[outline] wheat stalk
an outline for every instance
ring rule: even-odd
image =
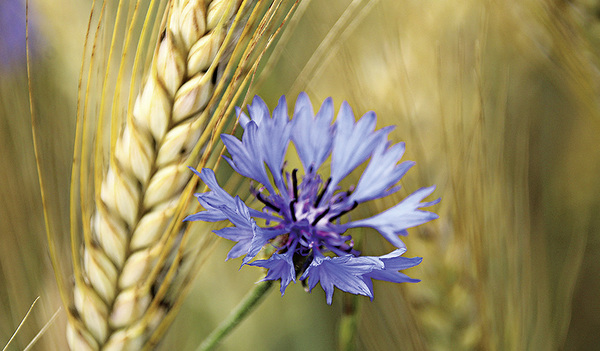
[[[213,93],[218,66],[213,63],[225,38],[226,27],[239,7],[239,1],[218,0],[209,2],[198,0],[187,0],[171,4],[167,25],[160,38],[149,74],[124,125],[119,133],[106,173],[96,194],[96,207],[91,220],[91,239],[85,240],[82,254],[83,264],[74,287],[74,303],[78,318],[72,318],[67,330],[70,347],[75,350],[114,349],[137,349],[142,347],[168,312],[170,305],[166,303],[151,310],[150,305],[155,296],[156,273],[152,274],[165,252],[167,229],[177,209],[179,198],[190,178],[187,168],[193,161],[191,154],[207,122],[206,107]]]

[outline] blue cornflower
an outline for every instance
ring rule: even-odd
[[[302,281],[307,281],[309,291],[319,282],[326,293],[327,301],[331,305],[334,286],[346,292],[373,297],[372,279],[394,282],[419,282],[398,271],[420,264],[422,257],[408,258],[400,256],[407,250],[398,235],[407,235],[406,229],[438,218],[436,214],[421,210],[440,201],[421,202],[434,191],[434,187],[421,188],[390,209],[368,218],[352,221],[347,214],[363,202],[384,197],[397,191],[400,187],[396,185],[402,177],[415,163],[407,161],[398,164],[404,152],[404,143],[390,144],[388,135],[392,127],[375,130],[376,116],[373,112],[366,113],[357,123],[349,105],[344,102],[333,124],[334,111],[332,98],[326,99],[315,116],[307,94],[301,92],[296,103],[292,120],[288,116],[286,98],[282,97],[272,115],[262,99],[256,96],[248,109],[249,117],[238,109],[240,123],[244,130],[241,141],[232,135],[222,135],[222,139],[231,156],[227,161],[236,172],[263,185],[252,189],[252,193],[263,205],[261,210],[251,209],[237,196],[233,197],[220,187],[211,169],[193,170],[212,191],[195,195],[205,210],[185,218],[190,221],[211,221],[229,220],[234,226],[214,231],[221,237],[237,242],[228,255],[228,259],[244,256],[242,263],[269,269],[264,280],[281,280],[281,293],[299,276]],[[351,236],[344,233],[353,227],[370,227],[376,229],[398,249],[384,256],[363,256],[354,248]],[[293,142],[304,169],[304,176],[296,169],[286,172],[284,160],[290,141]],[[355,188],[344,190],[339,187],[340,181],[369,159],[370,160]],[[331,155],[330,175],[325,181],[317,171]],[[252,260],[268,245],[272,254],[266,259]]]

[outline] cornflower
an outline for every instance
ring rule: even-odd
[[[235,226],[213,231],[219,236],[237,242],[228,254],[227,259],[245,256],[241,264],[267,268],[268,272],[263,280],[280,280],[280,290],[283,295],[288,285],[297,278],[308,284],[309,292],[319,283],[326,293],[327,304],[331,304],[334,286],[346,292],[368,296],[373,299],[373,279],[398,283],[419,281],[398,271],[419,265],[423,259],[401,257],[407,248],[399,237],[407,235],[407,229],[437,218],[436,214],[420,209],[438,203],[439,199],[429,202],[421,202],[434,191],[435,186],[419,189],[394,206],[385,211],[365,219],[351,220],[349,213],[360,204],[387,196],[399,190],[398,182],[413,165],[412,161],[399,162],[405,150],[404,142],[391,145],[387,138],[393,126],[375,130],[376,114],[368,111],[357,123],[348,102],[343,102],[336,120],[332,123],[334,111],[332,98],[326,99],[315,116],[307,94],[301,93],[297,100],[292,119],[289,119],[286,98],[282,96],[272,115],[262,99],[256,96],[248,107],[249,117],[238,108],[237,113],[244,132],[241,140],[224,133],[221,137],[231,157],[224,157],[236,172],[261,184],[251,189],[252,194],[262,205],[260,210],[250,208],[237,196],[233,197],[219,185],[212,170],[205,168],[200,172],[193,170],[212,191],[194,194],[205,210],[187,217],[188,221],[229,221]],[[383,256],[361,256],[347,230],[356,227],[372,227],[397,248]],[[285,157],[290,141],[294,143],[305,174],[300,175],[298,169],[285,171]],[[370,159],[356,186],[346,190],[341,189],[340,182],[368,159]],[[330,174],[326,181],[317,171],[331,155]],[[261,251],[272,254],[268,258],[254,260]]]

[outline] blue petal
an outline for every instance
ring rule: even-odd
[[[252,120],[259,126],[261,126],[263,122],[270,118],[270,112],[266,104],[258,95],[253,98],[252,104],[248,106],[248,111]]]
[[[333,141],[333,132],[334,128],[331,124],[333,117],[333,101],[330,97],[325,100],[316,116],[314,114],[311,103],[306,93],[302,92],[298,97],[295,107],[294,115],[292,121],[293,125],[292,136],[293,141],[300,159],[304,167],[305,173],[309,172],[310,167],[317,170],[327,158],[331,150]]]
[[[267,268],[268,272],[266,276],[262,281],[269,280],[276,280],[281,279],[280,286],[280,291],[283,296],[285,290],[292,280],[296,281],[294,265],[292,258],[294,251],[293,249],[284,254],[274,254],[267,260],[259,260],[249,263],[249,265]]]
[[[366,278],[368,278],[396,283],[402,283],[406,282],[413,283],[417,283],[422,280],[411,278],[407,275],[403,273],[390,269],[388,271],[387,267],[386,269],[378,271],[374,271],[364,276]],[[419,263],[414,265],[417,265],[423,260],[419,258]]]
[[[397,191],[399,187],[389,190],[394,185],[399,182],[404,175],[416,162],[408,161],[397,164],[402,157],[405,149],[404,143],[398,143],[387,149],[386,143],[380,143],[375,150],[371,159],[360,179],[355,190],[351,195],[348,201],[351,203],[355,201],[359,203],[387,196],[393,192]]]
[[[236,172],[246,177],[251,178],[266,186],[270,193],[274,193],[274,191],[264,166],[265,155],[263,153],[262,144],[257,125],[254,121],[247,122],[247,124],[241,141],[232,135],[222,134],[221,138],[232,158],[224,157],[227,161]]]
[[[223,203],[227,203],[232,202],[233,198],[230,194],[220,187],[216,179],[215,172],[211,169],[207,168],[203,168],[201,172],[199,172],[195,169],[191,167],[187,167],[191,170],[211,189],[215,199],[222,199]],[[217,205],[216,203],[213,203],[213,207]]]
[[[200,221],[213,222],[225,220],[228,218],[218,209],[214,208],[207,208],[206,205],[202,205],[208,210],[206,211],[202,211],[188,216],[182,221]]]
[[[250,123],[250,118],[244,113],[240,107],[236,106],[235,105],[236,115],[238,117],[240,125],[244,130],[249,121]]]
[[[266,186],[270,193],[275,194],[264,166],[265,161],[270,170],[276,185],[285,194],[285,188],[281,171],[289,143],[292,125],[289,121],[285,96],[281,97],[272,117],[266,104],[260,97],[255,96],[252,104],[248,106],[249,118],[238,108],[237,112],[244,131],[241,143],[237,138],[226,134],[222,135],[222,139],[233,159],[226,158],[232,167],[240,174],[253,179]]]
[[[286,229],[261,228],[257,226],[255,221],[251,216],[264,218],[266,214],[250,208],[237,196],[233,198],[225,191],[220,187],[216,180],[214,172],[209,169],[203,169],[201,173],[192,169],[205,183],[213,191],[196,195],[199,201],[207,210],[188,216],[184,220],[191,221],[198,220],[209,221],[228,220],[236,226],[213,231],[218,235],[229,240],[238,242],[228,254],[228,259],[235,258],[246,255],[242,263],[245,264],[253,258],[262,248],[268,241],[278,235],[285,233]]]
[[[205,168],[200,172],[191,167],[188,167],[212,190],[205,193],[197,193],[195,195],[199,202],[207,211],[202,211],[196,214],[191,215],[185,218],[184,221],[209,221],[211,222],[225,220],[229,218],[223,213],[222,208],[236,209],[236,201],[231,195],[221,188],[217,181],[213,170]],[[265,214],[259,211],[253,209],[249,209],[250,213],[253,217],[258,217],[265,218]]]
[[[270,118],[266,106],[259,97],[254,98],[254,102],[255,106],[258,102],[262,103],[259,112],[253,112],[259,109],[252,109],[250,112],[253,119],[255,113],[259,113],[263,114],[262,120],[257,122],[259,129],[259,139],[262,150],[263,157],[273,176],[275,183],[280,189],[282,194],[285,194],[285,186],[282,177],[282,169],[286,152],[289,144],[292,124],[289,121],[285,96],[282,96],[277,106],[273,112],[273,118]],[[265,116],[265,109],[267,114]]]
[[[374,270],[363,275],[363,277],[367,285],[372,289],[372,279],[374,279],[398,283],[408,282],[415,283],[421,281],[418,279],[414,279],[409,277],[405,274],[397,271],[416,266],[422,262],[422,258],[418,257],[411,258],[399,257],[407,250],[403,249],[398,249],[389,254],[378,257],[384,265],[384,268],[380,270]]]
[[[252,228],[244,227],[228,227],[223,229],[212,231],[219,236],[232,241],[236,241],[237,243],[229,252],[227,256],[227,260],[240,257],[247,254],[252,240],[253,236]]]
[[[386,145],[387,139],[387,135],[394,127],[387,127],[375,132],[376,116],[374,112],[367,112],[356,124],[352,110],[345,100],[340,109],[336,122],[336,131],[333,144],[331,171],[331,184],[325,196],[327,201],[335,189],[337,184],[350,173],[359,165],[368,159],[376,148],[382,144]]]
[[[204,193],[197,193],[195,195],[199,202],[207,211],[203,211],[189,216],[184,219],[184,221],[208,221],[213,222],[227,219],[220,209],[223,206],[234,207],[235,205],[233,197],[220,187],[216,179],[214,172],[210,169],[205,168],[200,172],[193,168],[189,167],[212,191]]]
[[[285,229],[262,228],[256,225],[255,221],[250,215],[250,210],[240,198],[236,195],[235,202],[235,208],[223,206],[220,208],[223,213],[235,226],[235,228],[224,228],[213,232],[218,235],[226,239],[239,242],[230,252],[228,258],[236,258],[245,254],[242,265],[248,263],[251,259],[255,257],[265,244],[271,239],[278,235],[285,233]]]
[[[235,197],[235,208],[224,206],[220,208],[223,213],[235,226],[235,228],[229,227],[214,231],[214,233],[226,239],[238,242],[228,254],[227,259],[239,257],[248,253],[251,248],[251,245],[256,232],[259,228],[257,227],[255,222],[250,216],[248,208],[238,196]]]
[[[344,291],[354,294],[358,294],[373,297],[373,292],[362,276],[375,270],[380,270],[384,268],[383,264],[378,258],[372,257],[356,257],[349,255],[338,257],[327,257],[320,255],[315,255],[314,259],[301,277],[302,280],[308,277],[308,282],[309,290],[313,289],[318,281],[326,294],[327,303],[331,305],[334,286]]]
[[[398,235],[406,235],[406,229],[425,223],[439,217],[436,213],[419,210],[419,208],[430,206],[438,203],[440,199],[424,203],[420,203],[423,199],[431,194],[435,190],[435,185],[427,188],[421,188],[410,195],[397,205],[387,210],[372,217],[347,223],[345,228],[362,227],[371,227],[377,230],[391,243],[399,248],[405,247],[404,243],[399,239]]]
[[[424,260],[420,257],[409,258],[400,256],[407,250],[405,249],[398,249],[388,254],[378,257],[384,265],[384,270],[374,270],[366,275],[374,279],[385,280],[398,283],[408,281],[413,282],[417,282],[421,280],[409,278],[406,281],[405,275],[398,275],[398,271],[414,267],[420,264]],[[389,279],[386,277],[392,277]]]
[[[269,241],[279,235],[284,234],[289,231],[284,228],[277,229],[271,228],[259,228],[254,222],[254,226],[257,228],[254,231],[254,235],[250,244],[246,257],[244,257],[242,265],[248,264],[262,249]]]

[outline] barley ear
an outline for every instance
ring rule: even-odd
[[[81,151],[80,173],[74,172],[81,187],[82,214],[73,216],[73,243],[75,283],[67,333],[70,348],[78,350],[124,350],[148,348],[157,343],[180,303],[199,260],[196,256],[201,247],[208,243],[196,239],[190,244],[189,229],[180,225],[195,184],[190,184],[191,173],[187,167],[215,159],[211,154],[215,138],[228,122],[234,102],[239,100],[249,81],[250,73],[256,70],[255,57],[262,54],[292,6],[249,1],[225,0],[179,0],[168,2],[150,67],[134,102],[129,103],[125,115],[121,116],[123,100],[118,87],[111,94],[109,78],[105,78],[99,117],[89,119],[78,129]],[[97,120],[96,146],[84,148],[85,134],[92,130],[89,120]],[[89,179],[95,183],[91,204],[86,201]],[[84,234],[79,247],[77,219],[82,217]],[[123,63],[119,66],[117,83],[122,83],[127,74]],[[93,173],[84,169],[93,158],[95,169]],[[130,35],[134,25],[129,25],[125,43],[132,41]],[[113,101],[109,113],[105,119],[101,111],[109,111],[107,100]],[[139,53],[134,62],[138,66],[143,60]],[[144,28],[155,28],[148,21],[144,21]],[[91,113],[84,105],[84,119]],[[129,17],[134,20],[140,16],[136,11]],[[147,13],[161,10],[150,6]]]

